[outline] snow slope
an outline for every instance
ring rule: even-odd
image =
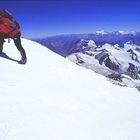
[[[27,51],[28,61],[27,65],[20,65],[13,61],[0,57],[1,78],[0,83],[0,140],[140,140],[140,135],[139,131],[140,129],[140,94],[136,89],[132,88],[122,87],[114,85],[107,81],[106,78],[98,74],[80,67],[56,54],[36,43],[23,38],[22,42],[25,49]],[[5,53],[13,59],[20,59],[18,52],[14,46],[12,41],[10,44],[6,43],[4,49]]]

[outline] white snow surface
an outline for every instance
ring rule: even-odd
[[[23,45],[27,53],[28,59],[28,63],[25,65],[20,65],[13,61],[0,57],[1,78],[0,83],[0,140],[139,140],[140,138],[140,95],[138,91],[134,88],[122,87],[112,84],[104,77],[87,69],[85,69],[54,53],[37,43],[22,38]],[[12,41],[11,44],[5,43],[4,48],[4,52],[9,56],[15,59],[20,59],[20,56]]]

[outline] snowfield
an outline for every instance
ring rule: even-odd
[[[134,88],[122,87],[112,84],[104,77],[87,69],[85,69],[54,53],[37,43],[24,39],[22,39],[23,46],[27,53],[28,61],[26,65],[21,65],[14,61],[0,57],[1,78],[0,83],[0,140],[140,140],[140,93]],[[4,52],[13,59],[20,60],[20,55],[12,41],[11,44],[5,43],[4,48]]]

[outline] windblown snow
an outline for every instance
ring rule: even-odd
[[[140,95],[138,91],[134,88],[122,87],[112,84],[104,77],[92,71],[82,68],[54,53],[37,43],[22,38],[23,45],[27,53],[28,61],[26,65],[20,65],[16,62],[2,57],[0,57],[1,78],[0,83],[0,140],[139,140],[140,138]],[[20,60],[20,56],[19,53],[12,42],[9,44],[5,42],[4,51],[11,59]]]

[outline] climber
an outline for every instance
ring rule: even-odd
[[[0,54],[4,53],[3,52],[3,44],[5,41],[4,39],[12,38],[14,42],[15,45],[19,51],[21,55],[21,60],[18,62],[21,64],[26,64],[27,60],[26,53],[23,47],[22,48],[21,39],[20,25],[15,21],[14,21],[13,17],[8,11],[4,10],[0,10]]]

